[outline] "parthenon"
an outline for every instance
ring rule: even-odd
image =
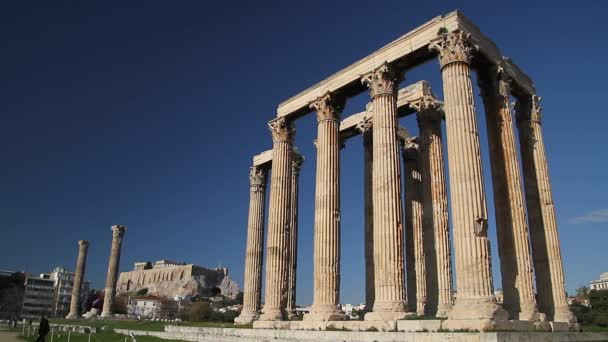
[[[340,150],[344,141],[358,134],[363,134],[364,156],[364,213],[366,314],[359,328],[386,328],[391,323],[422,316],[437,317],[445,330],[481,330],[504,329],[553,331],[574,329],[576,322],[567,305],[562,259],[542,132],[540,99],[530,78],[499,50],[497,46],[459,11],[435,18],[324,80],[279,104],[275,118],[269,122],[273,144],[272,149],[254,156],[250,174],[250,199],[245,266],[244,305],[236,323],[254,323],[254,328],[320,329],[345,319],[340,309]],[[297,119],[316,111],[318,125],[314,225],[314,300],[302,322],[290,321],[295,307],[295,286],[299,173],[305,159],[293,145]],[[487,207],[477,113],[474,101],[472,71],[476,72],[486,117],[491,179],[495,206],[493,219]],[[439,63],[443,84],[443,100],[433,94],[429,83],[423,81],[398,89],[408,71],[435,57]],[[488,223],[492,218],[496,225],[504,303],[499,305],[494,296]],[[370,101],[366,109],[341,119],[344,105],[348,99],[365,91],[369,91]],[[406,128],[399,126],[398,118],[416,114],[420,135],[412,137]],[[268,226],[264,228],[266,185],[269,179]],[[262,278],[266,281],[262,310]],[[261,274],[265,249],[265,274]],[[445,140],[442,131],[443,120],[445,124]]]

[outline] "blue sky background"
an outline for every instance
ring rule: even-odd
[[[228,266],[233,277],[242,285],[248,202],[248,171],[252,155],[272,147],[266,122],[274,116],[278,103],[368,54],[433,17],[459,8],[535,81],[544,109],[544,130],[562,244],[567,284],[570,291],[608,271],[606,244],[608,240],[608,186],[605,180],[608,155],[605,130],[608,125],[606,102],[607,57],[605,16],[608,1],[549,2],[355,1],[260,2],[146,1],[48,2],[13,1],[0,4],[0,157],[0,269],[44,272],[59,264],[74,268],[79,238],[91,240],[86,276],[96,288],[104,285],[113,223],[127,225],[120,270],[130,270],[134,261],[168,258],[210,266]],[[359,136],[349,141],[342,155],[342,302],[358,303],[364,300],[362,144]],[[301,178],[298,304],[309,304],[312,299],[312,252],[316,121],[312,115],[297,121],[296,144],[306,158]],[[441,98],[439,64],[434,60],[407,73],[404,85],[426,78]],[[495,231],[486,137],[482,136],[491,230]],[[348,102],[343,117],[361,111],[369,97],[364,93]],[[495,234],[491,235],[496,287],[500,287]],[[414,133],[418,132],[414,118],[403,118],[400,123]],[[477,98],[480,129],[485,130],[481,101]]]

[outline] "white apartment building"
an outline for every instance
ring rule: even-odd
[[[590,282],[590,289],[593,290],[608,290],[608,272],[607,272],[600,274],[600,279],[596,280]]]

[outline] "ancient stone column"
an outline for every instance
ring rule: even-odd
[[[403,158],[405,181],[405,236],[407,293],[408,305],[407,311],[414,312],[420,316],[425,315],[425,308],[427,301],[425,252],[424,248],[423,233],[423,209],[422,186],[423,181],[419,166],[420,153],[418,143],[416,138],[411,138],[404,141],[403,148]]]
[[[259,166],[253,166],[250,170],[250,197],[247,236],[243,298],[243,307],[240,315],[235,319],[235,323],[240,324],[248,324],[259,318],[259,312],[261,308],[261,296],[264,235],[265,199],[266,190],[267,168]]]
[[[493,320],[506,320],[508,314],[497,305],[493,292],[490,247],[488,236],[488,220],[480,150],[479,133],[472,89],[470,62],[474,48],[470,43],[468,34],[459,31],[447,34],[443,34],[431,42],[430,49],[438,51],[442,74],[445,104],[444,108],[446,120],[449,170],[453,220],[457,287],[457,297],[454,307],[449,313],[446,325],[447,329],[462,328],[489,329],[494,327]]]
[[[576,322],[575,318],[570,311],[567,303],[562,259],[553,199],[541,125],[541,115],[540,97],[534,96],[520,98],[516,104],[517,120],[524,178],[526,204],[529,218],[530,234],[537,289],[539,310],[547,315],[549,319],[558,322]]]
[[[427,304],[425,314],[431,316],[445,318],[452,307],[452,285],[451,252],[448,219],[448,212],[445,167],[443,151],[443,138],[441,128],[441,122],[443,115],[441,103],[432,97],[425,96],[412,105],[418,110],[417,119],[420,133],[421,169],[423,182],[422,201],[424,208],[424,245],[426,261],[426,294]]]
[[[479,83],[485,108],[493,186],[494,201],[503,293],[503,306],[509,313],[510,319],[525,320],[537,320],[538,316],[533,283],[533,274],[528,229],[526,218],[517,150],[511,110],[509,99],[510,93],[510,81],[504,72],[499,68],[490,68],[479,72]]]
[[[77,318],[79,316],[80,300],[81,296],[82,284],[83,283],[86,265],[86,261],[89,242],[85,240],[81,240],[77,242],[79,246],[79,251],[77,260],[75,273],[70,306],[70,310],[66,318],[71,319]]]
[[[107,275],[104,293],[104,301],[101,316],[102,318],[109,317],[113,314],[112,309],[116,292],[116,285],[118,276],[122,241],[124,234],[127,228],[121,225],[115,225],[111,227],[112,233],[112,242]]]
[[[373,151],[372,120],[368,117],[363,120],[357,125],[357,129],[362,133],[364,150],[364,240],[365,262],[365,311],[372,311],[374,300],[375,287],[374,278],[373,221],[373,179],[372,175]]]
[[[291,172],[291,193],[290,230],[289,265],[287,301],[286,308],[289,319],[293,318],[297,316],[296,309],[296,297],[297,263],[298,224],[299,173],[304,159],[300,154],[294,152],[293,156]]]
[[[265,299],[263,313],[259,319],[263,321],[283,320],[286,315],[285,309],[287,301],[289,257],[289,234],[291,203],[292,160],[294,131],[292,123],[282,117],[271,120],[269,124],[273,139],[273,157],[270,190],[266,266]]]
[[[341,103],[328,93],[311,104],[311,108],[316,110],[318,126],[316,183],[315,198],[314,253],[314,290],[313,303],[310,309],[310,313],[304,316],[304,320],[317,321],[328,321],[345,319],[345,315],[339,310],[340,270],[340,148],[340,141],[339,132]]]
[[[370,90],[373,109],[373,176],[374,238],[375,298],[373,310],[365,315],[365,320],[392,320],[405,318],[404,252],[403,247],[403,211],[401,189],[401,173],[399,144],[397,136],[397,113],[396,96],[400,77],[392,67],[385,63],[379,68],[363,77],[362,81]]]

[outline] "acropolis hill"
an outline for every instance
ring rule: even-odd
[[[219,268],[210,269],[200,266],[167,260],[159,260],[154,263],[148,262],[135,262],[133,271],[125,272],[121,273],[118,280],[117,289],[118,293],[133,292],[147,289],[149,294],[165,297],[173,297],[178,296],[182,297],[201,296],[209,296],[215,288],[219,289],[224,296],[235,299],[240,292],[239,285],[228,276],[228,269],[223,267]]]

